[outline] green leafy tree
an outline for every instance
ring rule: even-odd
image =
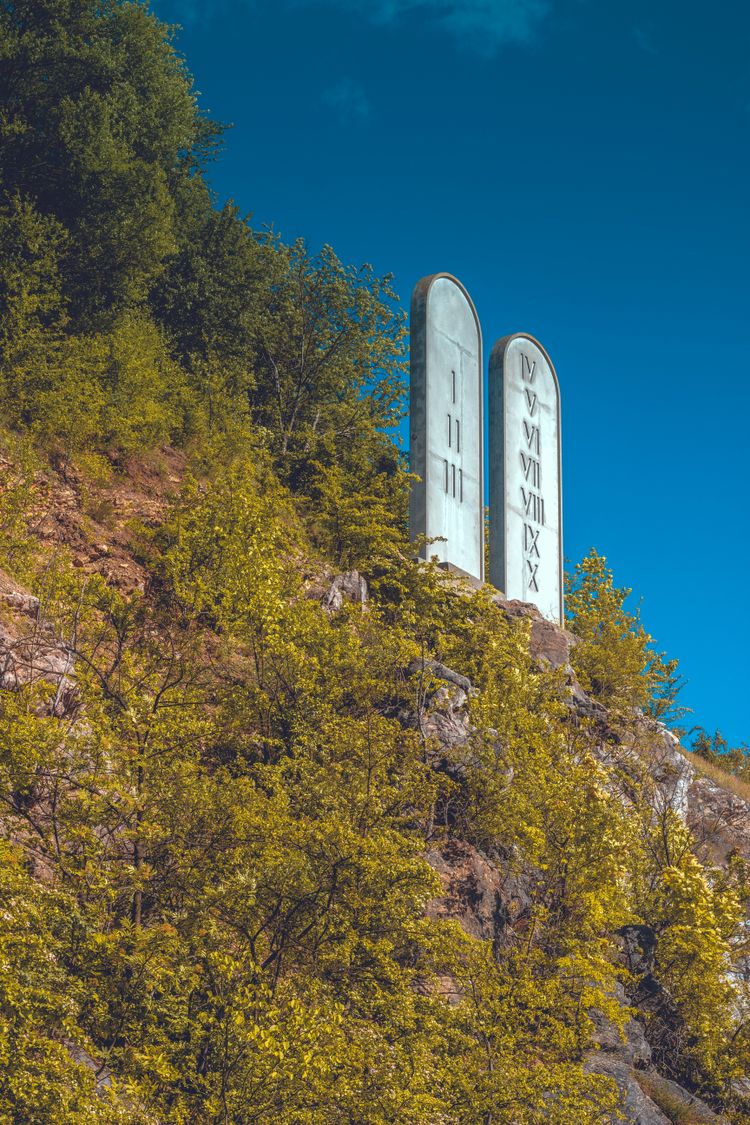
[[[653,639],[642,626],[638,612],[630,613],[624,605],[632,590],[615,587],[612,572],[606,567],[606,560],[593,550],[578,564],[568,580],[566,594],[566,611],[568,622],[580,641],[573,648],[571,661],[584,687],[604,704],[617,710],[647,709],[658,718],[674,713],[676,697],[680,687],[676,661],[653,649]]]
[[[67,236],[63,251],[63,299],[76,324],[86,327],[133,301],[142,301],[162,269],[165,256],[176,249],[174,181],[191,173],[206,129],[197,110],[190,77],[171,44],[168,30],[141,4],[90,0],[72,5],[62,0],[21,1],[0,4],[0,39],[3,63],[0,73],[0,140],[0,186],[7,200],[29,201],[46,222],[54,221]]]
[[[333,434],[337,452],[366,434],[397,422],[402,406],[405,330],[403,313],[394,308],[390,278],[378,279],[369,267],[344,267],[328,245],[313,257],[301,240],[286,248],[275,241],[275,264],[257,334],[257,388],[253,395],[254,415],[274,436],[274,452],[281,456],[283,477],[293,483],[304,462],[316,451],[321,434]]]

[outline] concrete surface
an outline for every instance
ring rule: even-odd
[[[530,335],[516,334],[500,339],[491,353],[489,391],[490,553],[490,582],[509,598],[535,604],[546,619],[563,623],[563,571],[560,397],[556,372],[544,348]]]
[[[444,564],[481,582],[484,578],[483,519],[483,385],[481,329],[472,301],[463,286],[449,274],[435,274],[421,280],[414,289],[411,308],[410,422],[410,467],[421,479],[413,485],[410,500],[410,531],[412,539],[422,536],[438,540],[419,549],[419,555],[425,559],[435,556]]]

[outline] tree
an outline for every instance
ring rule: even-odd
[[[606,559],[592,549],[568,578],[566,592],[566,612],[568,621],[579,642],[572,649],[571,661],[584,687],[605,705],[616,710],[640,709],[649,711],[656,717],[665,717],[674,712],[676,698],[681,686],[676,661],[652,649],[653,639],[642,626],[638,611],[634,615],[624,608],[631,589],[615,587],[612,572],[606,567]]]
[[[255,418],[273,434],[273,450],[281,459],[283,477],[293,482],[300,471],[299,459],[307,460],[316,451],[321,434],[333,434],[337,451],[358,440],[362,434],[396,423],[402,407],[405,329],[403,313],[394,308],[390,278],[377,279],[370,266],[344,267],[328,245],[313,257],[301,239],[288,248],[274,241],[276,252],[274,267],[257,331],[256,371],[259,378],[252,399]]]
[[[0,6],[0,38],[3,64],[0,70],[0,141],[0,188],[7,204],[16,199],[33,206],[45,222],[53,221],[67,236],[62,257],[63,300],[75,326],[100,326],[112,312],[145,298],[167,255],[176,249],[174,185],[193,172],[208,130],[198,110],[189,75],[171,43],[170,31],[141,4],[109,0],[37,0],[5,0]]]

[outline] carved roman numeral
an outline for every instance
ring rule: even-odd
[[[535,529],[528,524],[524,524],[524,551],[531,557],[540,558],[540,554],[538,542],[540,529]]]
[[[525,353],[521,353],[521,371],[522,379],[530,384],[533,384],[535,378],[536,360],[532,361]]]
[[[526,481],[536,488],[540,488],[540,461],[521,452],[521,460],[525,478]]]
[[[526,560],[527,574],[527,584],[529,589],[535,592],[539,591],[537,576],[539,563],[533,563],[529,560]]]
[[[544,501],[542,497],[530,490],[528,491],[521,486],[521,493],[524,510],[526,515],[539,524],[544,525]]]
[[[524,388],[528,410],[530,415],[533,417],[536,411],[538,399],[536,393],[529,390],[529,388]]]
[[[524,435],[527,443],[527,448],[538,455],[540,452],[540,434],[539,427],[523,420]]]

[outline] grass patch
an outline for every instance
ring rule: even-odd
[[[713,781],[722,788],[738,796],[750,804],[750,783],[742,780],[734,775],[723,770],[717,765],[701,756],[683,748],[682,752],[699,773]]]

